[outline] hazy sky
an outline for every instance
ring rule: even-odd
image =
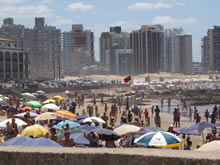
[[[193,34],[193,61],[200,61],[200,41],[202,36],[206,35],[208,28],[212,28],[213,25],[220,25],[220,11],[219,13],[220,0],[81,0],[83,1],[77,0],[0,0],[0,21],[7,17],[13,17],[16,24],[23,24],[28,27],[33,27],[34,23],[34,17],[46,17],[46,21],[48,25],[55,25],[63,31],[67,31],[71,30],[71,24],[84,24],[84,28],[94,30],[96,39],[95,43],[96,59],[99,59],[98,39],[102,31],[108,31],[109,26],[118,25],[122,26],[122,30],[129,32],[140,28],[140,25],[147,24],[162,24],[167,28],[178,27],[182,27],[187,34]]]

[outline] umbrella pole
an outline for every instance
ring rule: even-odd
[[[204,134],[202,130],[202,135],[203,143],[204,145]]]

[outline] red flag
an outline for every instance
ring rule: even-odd
[[[130,81],[131,80],[131,76],[127,76],[129,77],[124,78],[124,82],[126,83]]]

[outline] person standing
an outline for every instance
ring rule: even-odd
[[[152,118],[154,115],[154,106],[152,106],[151,110]]]
[[[208,109],[207,108],[204,114],[204,116],[206,120],[207,123],[210,116]]]

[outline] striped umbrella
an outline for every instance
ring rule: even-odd
[[[145,134],[140,137],[135,139],[134,143],[139,144],[137,145],[151,146],[163,148],[172,148],[177,147],[181,145],[183,141],[180,138],[173,134],[168,132],[152,132]]]
[[[77,118],[78,117],[74,114],[68,111],[62,110],[56,112],[56,116],[62,118],[70,120],[76,120]]]

